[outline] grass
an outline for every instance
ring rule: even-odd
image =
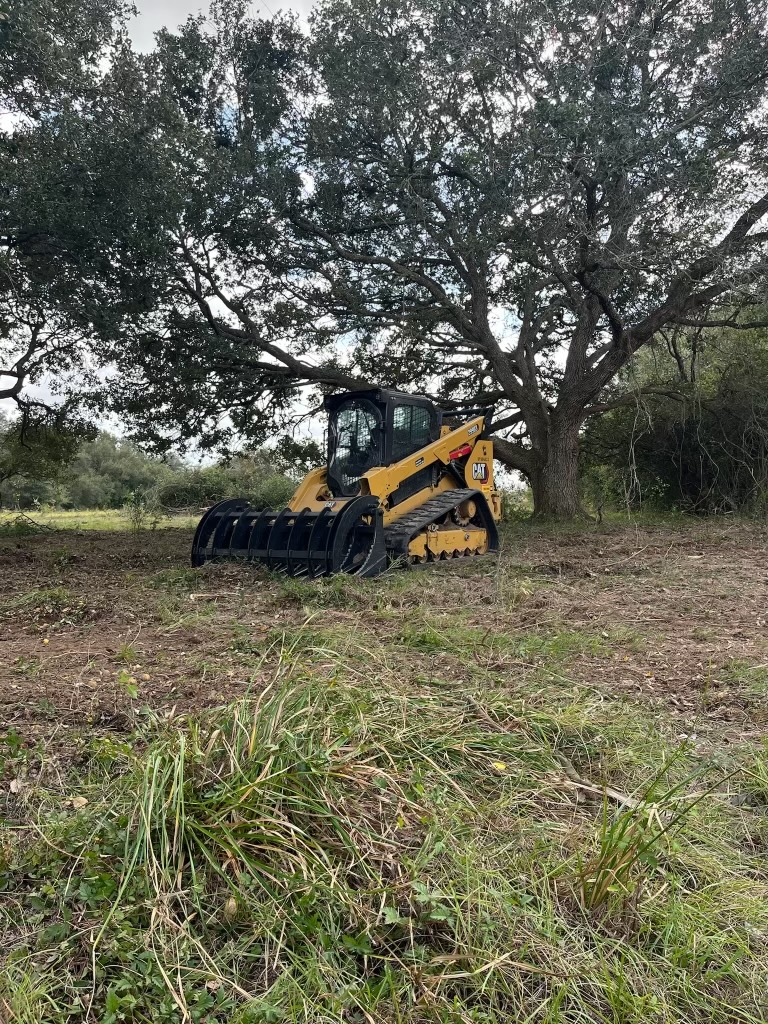
[[[750,693],[759,696],[764,696],[768,691],[768,664],[754,665],[742,660],[736,660],[729,663],[722,674],[726,682],[733,682]]]
[[[104,531],[125,531],[130,525],[123,510],[103,509],[91,510],[52,510],[36,511],[28,513],[31,519],[43,526],[61,530]],[[34,528],[22,524],[17,525],[13,522],[16,514],[12,511],[0,512],[0,536],[2,536],[3,522],[7,518],[6,535],[28,536]],[[174,516],[160,519],[156,528],[194,528],[199,520],[200,516]]]
[[[110,668],[129,727],[78,732],[63,756],[11,729],[0,742],[0,1021],[48,1024],[204,1024],[289,1022],[375,1024],[641,1024],[755,1024],[768,1019],[768,817],[768,748],[760,741],[705,746],[684,738],[648,700],[624,698],[592,683],[645,656],[659,626],[613,614],[626,600],[618,590],[608,616],[597,617],[599,586],[620,587],[622,576],[585,583],[536,576],[535,567],[478,563],[470,573],[399,573],[373,581],[285,582],[260,573],[237,577],[232,569],[192,570],[163,558],[129,575],[122,558],[114,571],[137,598],[124,635],[108,631]],[[148,709],[143,691],[175,646],[189,652],[183,683],[199,660],[203,682],[221,672],[243,680],[238,698],[215,708]],[[58,539],[53,554],[63,576],[56,588],[39,585],[4,600],[9,622],[63,620],[95,579],[91,552],[71,562]],[[759,703],[765,665],[735,658],[710,674]],[[61,627],[61,651],[98,652],[98,639],[89,621]],[[548,597],[561,586],[571,619],[556,614]],[[592,586],[579,617],[570,612],[580,586]],[[153,662],[150,632],[161,644]],[[625,570],[625,551],[610,556]],[[668,569],[667,540],[658,555]]]
[[[50,614],[62,611],[69,604],[78,599],[64,587],[53,587],[51,588],[36,588],[5,600],[0,606],[0,610],[14,611],[22,610],[32,613]]]
[[[128,743],[93,743],[64,803],[56,790],[35,792],[35,841],[10,827],[4,840],[2,928],[17,935],[0,989],[8,1020],[66,1022],[87,1019],[90,1007],[101,1021],[570,1021],[756,1021],[764,1019],[768,880],[761,852],[748,848],[754,827],[723,793],[724,766],[704,763],[689,748],[672,749],[658,732],[619,703],[608,705],[583,693],[569,705],[552,689],[533,694],[487,688],[479,673],[463,685],[394,683],[386,664],[369,663],[366,681],[349,674],[341,638],[326,630],[321,644],[307,626],[307,636],[284,637],[271,686],[224,709],[180,722],[150,722]],[[754,790],[765,785],[765,760],[746,760]],[[596,793],[585,796],[582,762],[590,766]],[[618,768],[614,750],[633,751],[630,767]],[[638,796],[617,804],[602,788]],[[9,764],[27,755],[17,747],[6,752]]]

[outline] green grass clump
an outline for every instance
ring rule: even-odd
[[[78,600],[67,588],[61,587],[36,588],[3,601],[0,605],[0,611],[13,612],[24,612],[32,616],[39,615],[50,615],[59,613]]]
[[[200,569],[188,568],[168,568],[155,573],[146,581],[152,589],[187,592],[201,583],[202,575]]]
[[[744,660],[733,660],[722,669],[719,676],[724,682],[738,686],[740,691],[750,696],[765,696],[768,692],[768,665],[763,663],[756,665]]]
[[[0,976],[0,1006],[10,1020],[136,1022],[372,1021],[383,1024],[436,1022],[696,1022],[763,1021],[768,967],[768,878],[761,853],[747,844],[755,825],[719,788],[730,769],[703,764],[691,748],[672,749],[632,708],[549,682],[533,690],[491,684],[482,668],[459,684],[398,677],[388,661],[371,661],[363,679],[358,657],[313,623],[278,647],[276,676],[261,694],[186,721],[157,724],[131,742],[91,744],[67,794],[40,794],[34,833],[7,832],[0,867],[0,930],[15,937]],[[764,768],[754,763],[747,771],[759,792]]]
[[[73,600],[74,598],[71,592],[63,587],[55,587],[51,588],[37,588],[16,596],[5,603],[5,607],[12,608],[48,608],[55,610]]]
[[[621,644],[622,648],[637,649],[640,640],[628,630],[618,630],[613,634],[567,629],[538,630],[530,633],[506,632],[497,621],[486,627],[464,625],[448,614],[442,621],[430,616],[406,623],[398,637],[398,642],[405,647],[424,653],[456,653],[462,656],[493,653],[532,662],[542,663],[552,667],[578,656],[607,657],[615,645]]]
[[[14,519],[0,518],[0,539],[5,538],[18,538],[29,537],[37,535],[39,531],[37,527],[31,522],[27,522],[21,519]]]
[[[60,1009],[50,997],[44,981],[12,962],[4,971],[0,972],[0,1020],[15,1024],[38,1024],[42,1021],[51,1019],[50,1014],[55,1013]]]
[[[346,575],[340,574],[333,577],[311,580],[277,577],[280,598],[289,603],[294,603],[310,609],[359,607],[367,603],[366,589],[370,588],[370,584],[366,585],[365,581],[357,581]]]

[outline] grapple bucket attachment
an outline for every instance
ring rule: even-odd
[[[192,548],[192,565],[199,566],[210,560],[237,560],[262,564],[291,576],[311,578],[345,573],[366,577],[377,576],[387,565],[382,513],[376,497],[362,496],[339,503],[339,508],[326,507],[317,512],[308,510],[255,511],[245,499],[227,499],[208,509],[198,525]]]

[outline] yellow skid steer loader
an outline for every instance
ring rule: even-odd
[[[492,442],[487,438],[486,409],[444,413],[426,398],[380,389],[335,395],[324,399],[329,418],[327,466],[310,471],[298,487],[286,509],[255,511],[245,499],[227,499],[210,508],[200,521],[193,541],[192,564],[197,567],[210,560],[230,559],[261,563],[292,576],[318,577],[344,573],[367,577],[376,576],[393,563],[413,564],[453,558],[465,558],[499,550],[496,524],[501,516],[501,498],[494,486]]]

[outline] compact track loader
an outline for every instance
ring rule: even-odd
[[[199,523],[193,543],[192,563],[195,567],[213,559],[233,559],[261,563],[292,576],[320,577],[344,572],[368,578],[379,574],[392,563],[415,564],[445,559],[466,558],[498,550],[497,522],[501,515],[500,496],[493,483],[493,444],[487,437],[486,411],[442,412],[428,399],[383,389],[338,394],[324,399],[329,418],[328,465],[311,471],[299,485],[287,508],[280,511],[255,511],[244,498],[225,499],[207,511]]]

